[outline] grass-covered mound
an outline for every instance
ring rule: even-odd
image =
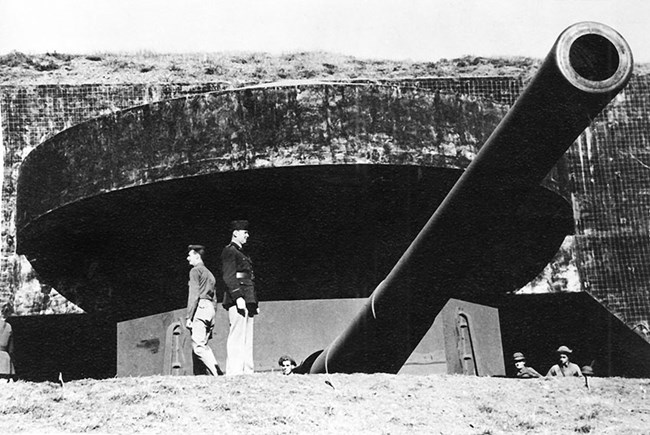
[[[150,377],[83,380],[66,383],[39,383],[17,382],[0,386],[0,433],[94,432],[99,433],[147,433],[312,434],[503,434],[539,433],[546,434],[596,433],[635,434],[647,433],[650,423],[649,380],[610,378],[591,378],[588,390],[583,378],[563,378],[526,380],[440,375],[427,376],[389,375],[296,375],[285,377],[276,372],[237,377]]]
[[[151,52],[125,53],[101,53],[89,55],[76,55],[52,53],[30,55],[18,52],[13,52],[0,57],[0,84],[72,84],[145,83],[226,82],[235,85],[293,79],[314,79],[345,80],[359,78],[390,78],[423,77],[491,76],[526,77],[539,66],[540,60],[520,57],[508,58],[491,58],[468,56],[452,60],[442,59],[436,62],[420,62],[362,59],[325,52],[304,52],[275,55],[264,53],[219,53],[159,54]]]

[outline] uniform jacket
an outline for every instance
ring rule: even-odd
[[[581,370],[579,366],[573,363],[569,362],[567,367],[561,367],[557,364],[551,367],[546,376],[563,376],[567,377],[574,376],[578,377],[582,376]]]
[[[517,376],[519,378],[538,378],[543,376],[534,369],[530,367],[524,366],[523,368],[518,371]]]
[[[215,291],[214,291],[216,279],[203,263],[200,263],[195,266],[189,272],[187,314],[187,319],[193,319],[195,313],[200,299],[207,299],[214,302]]]
[[[222,263],[223,280],[226,285],[223,301],[224,308],[227,309],[234,305],[237,298],[243,297],[250,311],[252,308],[256,309],[258,302],[254,287],[254,277],[251,259],[246,255],[236,243],[232,242],[224,248],[221,255]]]

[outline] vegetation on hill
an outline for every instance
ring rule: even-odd
[[[76,55],[52,53],[30,55],[18,52],[12,52],[0,57],[0,84],[46,84],[121,83],[224,82],[235,85],[293,79],[316,79],[343,80],[357,78],[451,77],[472,76],[527,76],[538,67],[540,60],[522,57],[504,58],[493,58],[466,56],[456,59],[442,59],[436,62],[420,62],[362,59],[325,52],[304,52],[275,55],[264,53],[219,53],[159,54],[151,52],[125,53],[101,53],[89,55]]]
[[[278,372],[235,377],[142,377],[76,381],[67,383],[39,383],[17,382],[0,387],[0,432],[111,433],[173,433],[178,432],[246,434],[250,433],[273,434],[435,434],[555,434],[600,433],[633,434],[647,433],[650,410],[646,397],[649,380],[610,378],[591,378],[587,389],[583,378],[550,378],[525,380],[451,375],[422,376],[377,374],[281,376]]]

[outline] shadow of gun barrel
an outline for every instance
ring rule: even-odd
[[[460,283],[466,282],[470,273],[475,283],[481,281],[481,274],[489,271],[491,262],[498,262],[491,249],[496,233],[500,238],[517,237],[516,232],[508,236],[508,219],[500,219],[524,203],[532,188],[536,188],[577,137],[627,83],[632,73],[633,60],[628,44],[616,31],[600,23],[582,22],[570,26],[559,37],[538,71],[516,102],[485,143],[477,155],[388,275],[378,286],[349,326],[313,361],[310,373],[398,372],[429,329],[437,315],[449,298],[461,296],[466,291]]]

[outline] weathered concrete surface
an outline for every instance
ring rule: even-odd
[[[364,299],[331,299],[325,300],[277,301],[264,303],[262,316],[256,318],[255,326],[254,357],[257,371],[279,371],[278,360],[281,355],[290,355],[300,364],[315,348],[323,348],[339,334],[363,304]],[[400,372],[406,374],[463,373],[458,346],[457,315],[459,311],[469,316],[474,340],[474,352],[479,376],[505,375],[499,323],[498,310],[487,306],[452,299],[441,312],[428,332]],[[180,353],[175,358],[166,347],[166,336],[169,326],[184,319],[185,310],[177,310],[117,323],[117,376],[143,376],[166,374],[164,369],[174,357],[179,364],[178,375],[189,375],[193,374],[191,344],[188,330],[183,327],[180,339]],[[218,309],[214,335],[209,343],[221,367],[225,369],[228,329],[228,315],[223,309]]]
[[[43,143],[23,161],[19,181],[17,228],[21,229],[39,216],[64,205],[99,194],[159,181],[229,171],[300,165],[335,164],[390,164],[464,168],[505,112],[505,108],[486,100],[429,92],[397,86],[297,83],[292,85],[252,87],[238,90],[209,93],[137,107],[98,118],[70,128]]]
[[[203,243],[209,247],[208,265],[218,274],[218,253],[228,241],[227,222],[245,215],[253,224],[250,246],[262,300],[366,297],[384,276],[443,198],[502,114],[502,107],[491,102],[397,86],[298,83],[211,93],[143,106],[92,120],[67,130],[37,147],[23,162],[18,185],[18,252],[25,255],[43,280],[88,312],[102,312],[120,321],[179,308],[185,304],[187,271],[184,248],[189,243]],[[513,228],[518,240],[508,244],[495,244],[494,257],[503,259],[491,278],[502,288],[512,290],[527,283],[520,278],[543,266],[538,255],[548,255],[571,228],[571,210],[565,200],[539,187],[522,207],[482,211]],[[548,229],[543,238],[531,236],[536,225]]]

